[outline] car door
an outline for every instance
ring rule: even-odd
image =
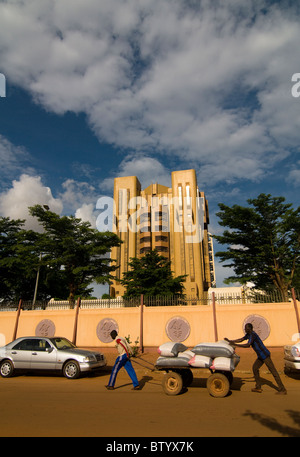
[[[31,345],[31,339],[28,339],[24,338],[15,345],[9,352],[12,360],[16,369],[28,369],[30,368],[31,360],[31,352],[32,354]]]
[[[31,363],[30,368],[36,370],[53,370],[56,368],[57,350],[51,345],[47,339],[43,338],[36,338],[32,347],[31,356]]]

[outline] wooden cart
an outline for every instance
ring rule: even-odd
[[[193,374],[193,370],[200,370],[208,368],[169,366],[156,365],[155,368],[161,371],[167,371],[163,378],[162,385],[164,392],[168,395],[174,396],[179,394],[183,389],[191,385],[194,377]],[[228,395],[233,379],[233,375],[231,371],[220,371],[218,370],[214,371],[210,370],[211,373],[207,380],[206,386],[211,396],[221,398]]]

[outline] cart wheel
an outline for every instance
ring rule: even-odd
[[[186,370],[182,370],[181,374],[183,381],[183,385],[184,387],[188,387],[192,384],[193,380],[193,375],[192,370],[188,369],[184,369]]]
[[[230,387],[229,381],[227,377],[223,374],[219,373],[213,373],[207,380],[207,388],[210,394],[214,397],[220,398],[224,397],[228,394]]]
[[[226,376],[229,381],[230,386],[232,385],[233,379],[233,375],[231,371],[215,371],[215,373],[219,373],[220,375],[220,373]]]
[[[177,395],[181,392],[183,385],[183,381],[182,377],[179,373],[173,372],[168,372],[170,373],[166,373],[163,379],[163,388],[164,392],[168,395]]]
[[[233,376],[232,372],[228,371],[224,372],[224,375],[228,378],[230,386],[232,385],[233,381]]]

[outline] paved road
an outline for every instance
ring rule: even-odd
[[[0,379],[0,436],[13,437],[17,436],[36,437],[85,437],[89,436],[108,437],[214,437],[219,436],[262,437],[289,437],[300,436],[300,377],[293,378],[281,375],[288,390],[288,396],[276,396],[272,376],[262,370],[262,375],[266,382],[263,394],[252,393],[253,379],[250,371],[244,370],[245,366],[241,363],[241,369],[236,371],[231,393],[225,398],[218,399],[210,396],[205,386],[206,376],[205,370],[194,371],[195,379],[186,392],[174,397],[165,395],[162,390],[161,381],[163,373],[149,371],[135,364],[136,371],[142,387],[141,391],[134,391],[126,372],[122,370],[119,374],[115,391],[107,391],[105,387],[109,378],[109,371],[71,381],[59,376],[49,376],[23,375],[7,379]],[[153,360],[153,356],[149,356],[149,360]]]

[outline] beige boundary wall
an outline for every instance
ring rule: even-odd
[[[19,314],[15,311],[0,312],[0,346],[9,343],[15,337],[41,335],[47,336],[47,332],[52,330],[55,336],[64,336],[80,347],[112,348],[114,343],[106,342],[103,336],[108,335],[112,324],[117,324],[120,336],[129,336],[133,343],[138,337],[142,348],[156,347],[165,342],[182,340],[186,346],[191,347],[200,342],[221,340],[225,337],[232,339],[241,337],[244,333],[243,329],[245,321],[251,321],[255,319],[258,324],[267,335],[264,339],[265,344],[271,347],[282,346],[296,341],[300,335],[299,321],[300,309],[300,301],[286,303],[214,305],[182,306],[160,306],[150,307],[142,306],[127,308],[111,308],[91,309],[79,308],[63,310],[20,310]]]

